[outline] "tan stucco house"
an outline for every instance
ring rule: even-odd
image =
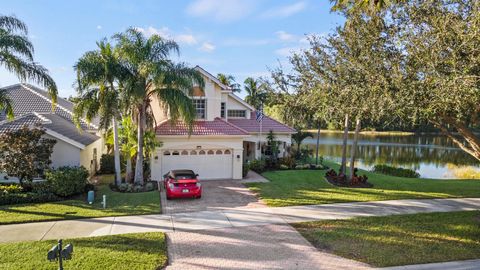
[[[192,98],[195,106],[197,118],[192,132],[189,136],[187,128],[183,123],[172,124],[168,120],[168,113],[159,106],[157,101],[152,101],[154,115],[157,123],[155,129],[157,138],[163,143],[162,147],[157,148],[151,158],[151,180],[160,180],[165,173],[173,169],[191,169],[198,173],[201,179],[242,179],[242,163],[261,157],[261,147],[265,147],[267,134],[271,129],[280,143],[280,156],[286,155],[291,142],[291,135],[297,132],[293,129],[265,115],[261,123],[256,120],[254,108],[233,93],[231,88],[223,84],[212,75],[202,68],[197,66],[196,69],[203,75],[205,82],[204,90],[194,89]]]
[[[30,127],[40,126],[45,129],[46,133],[45,137],[51,138],[57,141],[54,147],[51,158],[52,162],[51,167],[56,168],[63,166],[83,166],[92,173],[99,169],[99,163],[101,154],[105,152],[104,142],[96,124],[92,123],[88,124],[84,121],[80,122],[82,130],[79,130],[73,122],[73,103],[61,98],[57,98],[57,103],[53,112],[52,109],[52,102],[46,91],[28,84],[16,84],[14,85],[2,88],[13,102],[14,116],[14,120],[8,120],[4,112],[0,112],[0,134],[12,130],[18,129],[26,125]],[[0,177],[4,178],[0,171]]]

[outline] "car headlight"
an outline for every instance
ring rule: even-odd
[[[172,189],[174,188],[174,184],[173,183],[169,183],[168,186],[171,190]]]
[[[201,183],[199,182],[197,182],[196,185],[199,189],[201,187]]]

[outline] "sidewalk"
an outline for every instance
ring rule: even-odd
[[[434,199],[412,200],[401,200],[343,203],[319,205],[270,208],[239,208],[214,211],[205,211],[164,215],[150,215],[96,218],[88,219],[45,222],[6,225],[0,226],[0,242],[17,242],[21,241],[66,238],[109,235],[129,233],[158,231],[165,232],[208,230],[224,228],[281,224],[318,220],[345,219],[356,217],[435,212],[442,212],[476,210],[480,209],[480,198],[464,198],[460,199]]]

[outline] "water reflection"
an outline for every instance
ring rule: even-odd
[[[480,165],[478,161],[461,150],[456,147],[447,137],[438,135],[368,135],[362,134],[359,138],[359,142],[357,150],[358,156],[358,167],[365,169],[369,169],[376,164],[388,164],[400,167],[413,169],[420,173],[421,176],[427,178],[460,178],[459,167],[470,170],[480,172]],[[324,133],[320,135],[320,142],[319,153],[324,157],[339,161],[341,157],[342,147],[342,133]],[[316,138],[308,138],[303,142],[315,151]],[[354,134],[349,134],[349,144]],[[347,149],[350,154],[350,144]]]

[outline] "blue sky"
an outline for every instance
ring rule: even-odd
[[[248,76],[258,77],[268,75],[268,69],[287,63],[287,58],[291,51],[299,50],[308,46],[304,35],[314,34],[325,35],[344,21],[339,14],[330,13],[330,2],[326,0],[220,0],[149,1],[106,0],[58,1],[17,0],[1,2],[0,11],[2,15],[15,15],[28,25],[30,38],[35,47],[35,60],[48,68],[58,85],[60,96],[65,97],[76,94],[72,86],[76,78],[72,66],[84,52],[95,49],[95,41],[122,31],[131,26],[141,29],[148,35],[155,33],[177,40],[181,48],[181,56],[173,59],[186,62],[191,66],[200,65],[213,74],[221,73],[232,74],[240,84]],[[5,86],[19,82],[16,78],[0,68],[0,85]]]

